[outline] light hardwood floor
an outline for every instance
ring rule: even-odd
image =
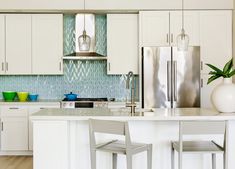
[[[32,156],[0,156],[0,169],[33,169],[33,160]]]

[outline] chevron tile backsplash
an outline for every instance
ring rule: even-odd
[[[67,60],[64,63],[64,76],[46,76],[42,75],[36,76],[0,76],[0,91],[10,90],[19,91],[26,91],[39,94],[40,99],[61,99],[64,97],[64,93],[74,92],[79,94],[79,97],[101,97],[116,98],[116,100],[123,101],[130,97],[130,90],[126,90],[125,85],[126,79],[126,75],[107,75],[107,68],[106,61],[93,61],[89,60],[85,61]],[[64,15],[64,54],[68,54],[75,51],[75,19],[74,15]],[[107,54],[106,17],[105,15],[96,15],[96,22],[95,20],[96,28],[96,52],[105,55]],[[135,82],[137,90],[138,88],[138,81],[139,79],[137,75]],[[136,99],[138,100],[138,89],[137,91]],[[0,98],[2,98],[1,94]]]

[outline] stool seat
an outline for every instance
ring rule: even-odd
[[[97,150],[113,153],[120,154],[126,154],[126,149],[127,149],[126,145],[124,141],[116,140],[114,140],[112,141],[99,144],[97,144],[96,149]],[[136,153],[148,150],[149,147],[150,149],[151,144],[135,143],[132,142],[129,148],[133,153]]]
[[[182,153],[206,153],[204,152],[211,153],[223,153],[224,151],[224,149],[220,146],[214,142],[212,141],[183,141],[183,146]],[[172,142],[172,145],[175,150],[179,152],[179,142]]]
[[[98,120],[94,119],[89,119],[89,123],[90,145],[90,151],[91,165],[91,169],[96,169],[96,151],[100,151],[107,152],[111,154],[112,154],[112,169],[117,169],[117,155],[119,154],[126,155],[127,169],[133,169],[132,164],[132,158],[135,154],[146,151],[147,153],[147,169],[152,169],[152,144],[135,143],[131,141],[129,130],[129,126],[127,121],[124,122],[122,121]],[[123,141],[116,139],[106,142],[99,144],[96,143],[96,137],[95,133],[114,135],[125,136],[125,141]]]

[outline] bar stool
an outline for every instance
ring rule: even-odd
[[[127,165],[127,169],[132,169],[132,156],[135,154],[145,151],[147,151],[147,168],[150,169],[152,168],[152,144],[134,143],[132,143],[130,138],[128,122],[114,121],[101,120],[89,119],[89,123],[90,145],[91,167],[91,169],[96,169],[96,151],[103,151],[112,153],[113,165],[113,169],[117,169],[117,154],[122,154],[126,155]],[[125,141],[113,140],[100,144],[96,144],[95,132],[96,133],[100,133],[109,134],[120,135],[125,136]]]
[[[225,166],[225,145],[226,139],[225,141],[226,135],[226,131],[225,122],[223,121],[214,122],[210,121],[198,121],[200,122],[192,121],[188,121],[184,122],[179,122],[179,141],[175,142],[172,142],[172,149],[171,168],[174,169],[174,157],[175,149],[178,153],[178,169],[182,169],[182,155],[185,153],[211,153],[212,155],[212,169],[216,169],[216,154],[221,153],[223,154],[223,163],[224,169],[226,169]],[[213,140],[207,141],[183,141],[183,136],[186,135],[207,135],[210,134],[223,134],[224,136],[224,141],[223,146],[221,146],[214,141]]]

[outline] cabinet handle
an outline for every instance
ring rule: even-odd
[[[4,62],[2,62],[2,71],[4,71]]]
[[[110,72],[110,62],[109,61],[108,66],[109,68],[108,68]]]
[[[6,62],[6,71],[8,71],[8,62]]]
[[[59,64],[59,69],[61,72],[62,67],[61,62]]]
[[[203,88],[203,79],[201,79],[201,88]]]
[[[2,121],[1,124],[1,131],[3,131],[3,126],[4,126]]]
[[[173,34],[171,34],[171,42],[172,44],[174,39],[173,38]]]
[[[166,38],[166,42],[169,43],[169,35],[167,33]]]
[[[41,110],[44,109],[46,108],[40,107]]]
[[[11,107],[8,109],[20,109],[17,107]]]
[[[201,61],[201,70],[203,70],[203,61]]]

